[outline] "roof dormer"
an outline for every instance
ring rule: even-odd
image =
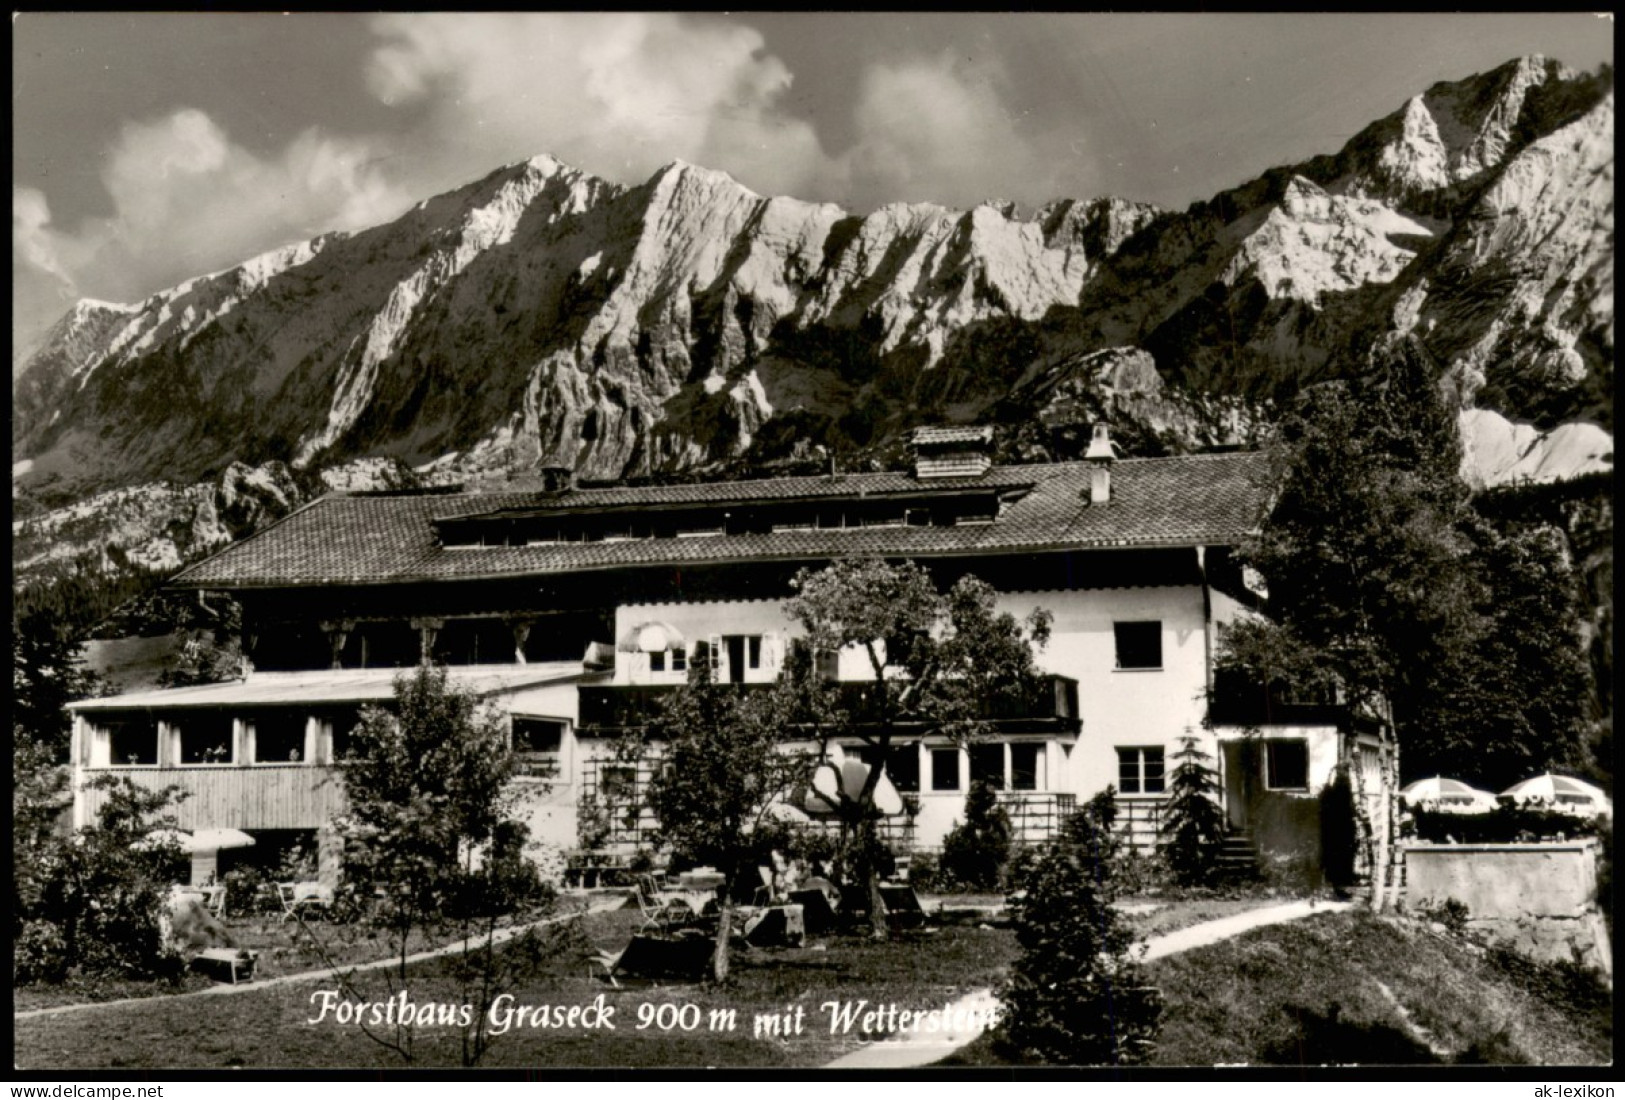
[[[963,427],[925,427],[915,429],[912,440],[915,456],[915,477],[920,480],[955,478],[980,478],[992,465],[993,428],[989,426],[967,426]]]

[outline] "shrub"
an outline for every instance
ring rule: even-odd
[[[1139,1064],[1150,1058],[1163,1009],[1159,991],[1147,984],[1144,971],[1133,952],[1134,940],[1130,927],[1111,906],[1110,859],[1113,838],[1101,822],[1115,816],[1099,812],[1112,807],[1109,800],[1071,817],[1064,836],[1021,862],[1019,890],[1010,901],[1021,954],[1000,996],[1007,1012],[1002,1041],[1022,1056],[1060,1064]]]
[[[911,855],[907,868],[908,884],[918,891],[930,892],[939,889],[941,877],[938,858],[930,853],[917,852]]]
[[[996,791],[984,781],[972,783],[965,802],[966,819],[962,825],[956,825],[945,838],[939,867],[944,876],[973,889],[998,889],[1003,868],[1010,856],[1011,828],[1008,816],[998,803]]]

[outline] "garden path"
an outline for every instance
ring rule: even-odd
[[[827,1064],[830,1069],[879,1069],[929,1066],[978,1038],[985,1029],[976,1021],[985,1020],[998,1003],[992,989],[984,988],[972,992],[949,1006],[949,1012],[964,1012],[969,1025],[950,1034],[912,1032],[903,1039],[875,1042]],[[1146,962],[1219,942],[1255,928],[1302,919],[1317,913],[1341,912],[1354,903],[1313,899],[1260,908],[1195,925],[1147,940]]]

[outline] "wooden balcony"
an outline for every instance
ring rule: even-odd
[[[1348,719],[1348,707],[1333,700],[1309,700],[1293,698],[1283,690],[1221,673],[1216,678],[1209,706],[1210,721],[1216,727],[1304,726],[1333,726],[1345,724]]]
[[[156,790],[175,785],[188,795],[172,810],[180,828],[188,831],[209,826],[242,829],[316,829],[344,812],[346,805],[342,785],[333,767],[298,764],[245,766],[141,768],[97,768],[81,771],[81,782],[104,776],[124,776],[142,788]],[[93,820],[108,798],[105,791],[87,788],[83,792],[85,821]]]
[[[1062,676],[1041,677],[1031,692],[1022,697],[996,696],[984,701],[980,716],[1001,732],[1075,732],[1078,728],[1078,681]],[[645,725],[658,713],[664,699],[680,688],[674,685],[580,687],[579,692],[579,726],[586,732],[613,732]],[[844,706],[862,721],[874,714],[874,683],[859,681],[835,684]],[[737,686],[746,692],[770,689],[773,684],[746,684]],[[916,727],[917,723],[901,722],[904,728]]]

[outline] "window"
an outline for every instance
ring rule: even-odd
[[[518,759],[520,775],[551,777],[558,773],[560,756],[562,751],[565,722],[557,720],[515,717],[512,722],[513,750]]]
[[[1155,794],[1164,792],[1164,750],[1161,746],[1140,748],[1118,748],[1119,768],[1119,791],[1123,794]]]
[[[306,719],[301,714],[266,714],[254,718],[254,764],[298,763],[304,761]]]
[[[188,715],[177,722],[179,749],[179,764],[186,766],[228,764],[233,761],[233,721],[227,715]]]
[[[133,718],[113,721],[106,723],[109,739],[109,763],[113,766],[155,766],[157,762],[157,728],[150,719]]]
[[[1040,762],[1043,745],[1032,743],[1016,743],[1010,745],[1011,767],[1011,789],[1018,791],[1032,791],[1040,789],[1039,778]]]
[[[1162,633],[1160,621],[1114,622],[1116,649],[1116,668],[1121,669],[1162,669]]]
[[[974,744],[969,748],[970,768],[970,779],[972,783],[983,782],[998,790],[1005,788],[1004,744]]]
[[[1308,755],[1307,742],[1303,740],[1265,741],[1266,788],[1272,790],[1308,790]]]
[[[602,766],[599,772],[599,788],[601,800],[607,803],[619,803],[632,800],[636,794],[636,772],[633,767],[623,766]]]
[[[753,670],[761,668],[762,637],[758,635],[747,636],[748,662],[748,667]]]
[[[931,750],[932,791],[959,791],[959,750],[955,748],[940,748]]]
[[[895,788],[902,793],[915,793],[919,791],[920,773],[918,743],[891,745],[886,766],[886,773]],[[867,745],[845,750],[847,755],[868,763],[874,758],[875,750]]]
[[[652,673],[662,673],[666,671],[667,661],[667,655],[665,651],[656,651],[648,654],[649,662],[649,668]]]
[[[352,732],[360,723],[360,708],[345,708],[329,713],[328,720],[331,731],[331,759],[336,762],[344,759],[350,753],[352,741]]]
[[[671,658],[670,663],[671,671],[681,673],[687,671],[687,654],[684,647],[678,646],[670,650]]]
[[[839,679],[839,653],[831,651],[819,651],[815,656],[815,669],[817,677],[822,680],[833,681]]]

